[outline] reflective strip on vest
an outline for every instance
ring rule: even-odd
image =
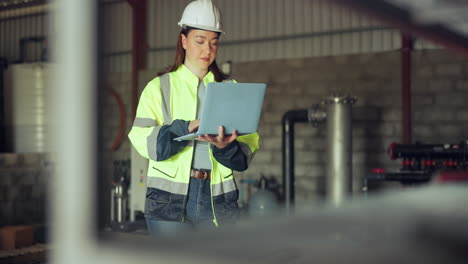
[[[147,138],[147,142],[148,156],[153,160],[157,160],[157,140],[159,132],[161,128],[161,126],[155,126],[150,134]]]
[[[150,187],[159,189],[176,194],[187,195],[188,183],[180,183],[159,177],[153,176],[147,176],[147,187]],[[222,183],[213,184],[212,189],[212,195],[215,196],[222,195],[222,194],[237,190],[237,188],[234,178],[226,181],[220,182]]]
[[[226,181],[220,182],[222,183],[214,184],[212,187],[212,196],[216,196],[233,191],[237,190],[237,187],[235,182],[233,178],[231,179]]]
[[[150,187],[159,189],[172,193],[182,195],[187,195],[188,185],[188,183],[180,183],[158,177],[151,176],[147,177],[147,187]]]
[[[136,127],[143,127],[141,128],[150,127],[154,127],[150,134],[147,138],[147,145],[148,155],[152,160],[157,160],[157,140],[158,136],[161,126],[158,126],[156,120],[148,118],[140,118],[136,117],[133,126]],[[170,103],[171,91],[170,85],[169,74],[165,74],[160,77],[161,86],[162,102],[162,108],[164,119],[165,125],[170,125],[172,122],[170,107]]]
[[[161,127],[157,125],[157,121],[153,119],[147,118],[142,118],[136,117],[133,124],[133,127],[145,128],[149,128],[153,127],[153,129],[149,136],[147,138],[147,146],[148,156],[152,159],[156,160],[157,159],[156,148],[157,136],[158,138],[159,131]]]
[[[133,127],[142,127],[140,128],[148,127],[157,126],[157,121],[153,119],[147,118],[142,118],[136,117],[134,123],[133,122]]]
[[[160,85],[162,96],[162,108],[165,125],[168,125],[172,124],[172,118],[170,106],[171,100],[171,94],[170,77],[169,73],[167,73],[161,76],[160,77]]]

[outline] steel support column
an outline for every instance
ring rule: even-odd
[[[131,110],[132,109],[131,115],[133,120],[135,118],[138,100],[138,71],[146,68],[146,52],[148,47],[147,42],[147,23],[146,14],[147,0],[127,0],[132,9],[132,70],[131,74],[132,96]]]
[[[413,41],[410,35],[402,33],[402,37],[401,58],[401,74],[402,88],[401,92],[402,100],[402,142],[405,144],[410,144],[412,140],[412,136],[411,103],[411,57],[412,45]]]

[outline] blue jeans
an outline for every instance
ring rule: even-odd
[[[196,229],[215,229],[213,221],[213,214],[211,202],[210,180],[203,180],[195,178],[190,178],[189,188],[185,211],[185,222],[174,222],[151,219],[146,218],[147,227],[152,237],[157,237],[171,235],[175,235]]]

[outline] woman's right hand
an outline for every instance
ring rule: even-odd
[[[193,120],[191,121],[190,122],[188,128],[189,132],[191,133],[195,132],[198,128],[199,126],[200,120]]]

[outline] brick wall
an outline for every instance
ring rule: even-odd
[[[48,198],[46,189],[48,183],[51,178],[51,165],[49,161],[48,155],[39,153],[28,153],[24,154],[10,153],[0,153],[0,226],[4,225],[23,224],[45,224],[46,213],[46,202]]]
[[[247,172],[236,174],[240,178],[258,179],[262,175],[275,178],[281,183],[281,118],[287,110],[307,108],[318,103],[333,92],[348,92],[359,98],[353,109],[353,159],[354,191],[359,195],[361,177],[375,167],[381,167],[391,171],[399,168],[398,162],[390,160],[386,153],[388,145],[392,142],[401,142],[401,103],[400,52],[390,52],[327,57],[295,59],[240,63],[233,65],[233,77],[240,82],[267,82],[268,86],[259,131],[261,138],[261,148]],[[413,140],[429,143],[459,142],[468,138],[468,110],[465,106],[468,96],[468,61],[453,53],[443,50],[432,50],[428,51],[414,51],[412,57],[412,70]],[[296,124],[296,195],[298,202],[320,198],[324,191],[326,134],[324,125],[315,128],[308,124]],[[114,105],[113,98],[109,97],[104,109],[105,119],[104,133],[106,147],[110,145],[118,127],[118,108]],[[130,73],[112,75],[111,82],[120,91],[127,106],[127,134],[131,125],[130,116]],[[127,159],[130,155],[130,147],[127,137],[118,151],[104,153],[109,171],[112,159]],[[155,73],[154,69],[141,74],[140,78],[142,87]]]
[[[468,109],[467,105],[468,97],[468,60],[464,59],[460,56],[450,53],[441,51],[425,52],[417,52],[413,57],[414,78],[413,95],[414,113],[413,117],[414,121],[414,139],[426,142],[457,142],[468,139]]]

